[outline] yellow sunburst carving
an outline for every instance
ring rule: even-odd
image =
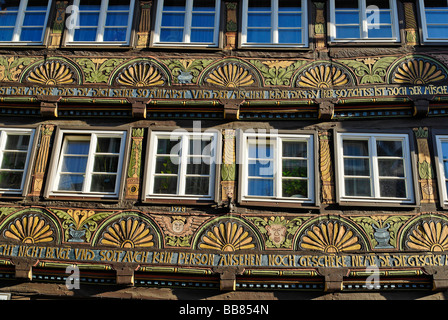
[[[213,227],[212,231],[208,231],[206,235],[203,238],[203,242],[198,246],[202,249],[211,249],[229,252],[237,251],[238,250],[251,249],[255,247],[255,243],[252,243],[253,238],[249,234],[243,227],[235,223],[228,222],[226,223],[221,223],[217,226]]]
[[[16,220],[10,225],[9,229],[5,231],[5,236],[8,238],[19,241],[23,243],[30,244],[49,242],[54,240],[53,236],[53,232],[50,227],[45,221],[45,220],[39,217],[34,215],[29,215]]]
[[[106,233],[105,232],[101,241],[101,244],[114,246],[124,248],[146,247],[150,247],[154,246],[153,235],[149,233],[151,232],[147,224],[136,219],[128,218],[128,219],[119,221],[108,228]]]
[[[443,224],[440,222],[429,221],[431,222],[425,222],[412,231],[412,233],[409,237],[407,244],[409,248],[420,250],[424,250],[428,251],[439,252],[448,250],[448,226]]]

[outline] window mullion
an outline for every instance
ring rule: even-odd
[[[192,18],[193,14],[193,1],[195,0],[187,0],[185,11],[185,15],[184,32],[184,37],[183,42],[188,43],[190,43],[191,35]]]
[[[103,41],[105,25],[107,16],[108,4],[108,0],[102,0],[100,10],[100,14],[98,22],[98,27],[97,31],[96,42],[101,42]]]
[[[24,18],[27,7],[28,0],[21,0],[20,3],[18,10],[15,27],[14,26],[14,31],[12,41],[19,41],[20,39],[21,30],[23,25]]]
[[[275,187],[274,192],[274,197],[278,198],[283,197],[282,190],[282,142],[281,138],[277,136],[274,141],[273,149],[274,153],[274,173],[273,171],[274,177],[274,183]]]
[[[87,163],[86,166],[86,171],[84,175],[83,193],[88,193],[90,190],[92,177],[91,176],[93,171],[93,167],[95,155],[96,146],[97,142],[97,135],[92,133],[91,137]]]
[[[372,193],[375,198],[380,198],[379,181],[379,177],[378,160],[376,146],[376,138],[372,136],[369,140],[371,159],[371,168],[372,168],[370,180],[371,180],[371,185],[373,189],[371,195]]]
[[[181,151],[178,173],[178,187],[177,194],[180,195],[185,195],[185,191],[186,171],[187,163],[188,159],[187,154],[188,154],[188,150],[189,136],[187,135],[182,135],[181,138],[181,148],[180,153]]]
[[[361,26],[361,38],[363,39],[367,39],[368,37],[368,32],[367,17],[366,4],[365,0],[359,0],[359,4],[358,4],[360,12]]]
[[[271,6],[271,28],[272,40],[271,38],[272,43],[278,43],[279,39],[279,32],[278,25],[279,11],[278,0],[270,0],[272,1]]]

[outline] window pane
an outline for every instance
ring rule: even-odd
[[[0,26],[14,26],[16,21],[17,15],[17,13],[7,13],[3,11],[0,11]]]
[[[160,177],[158,176],[154,178],[154,182],[153,193],[158,194],[176,194],[177,192],[177,176],[166,176]]]
[[[358,0],[346,0],[342,1],[338,0],[335,0],[335,5],[336,9],[342,8],[347,9],[345,8],[353,9],[357,9],[358,7]]]
[[[363,159],[345,158],[344,161],[344,175],[363,176],[370,176],[370,170],[369,159]]]
[[[443,159],[448,159],[448,142],[443,142],[441,143],[442,147],[442,153]]]
[[[267,139],[250,139],[249,142],[249,148],[248,152],[249,158],[260,158],[267,159],[265,158],[273,159],[273,145],[269,144],[269,140]]]
[[[83,173],[86,171],[87,159],[87,157],[71,156],[64,156],[61,169],[61,172]]]
[[[406,189],[405,180],[403,179],[380,179],[380,193],[381,197],[385,197],[404,198],[406,197]]]
[[[348,196],[370,196],[371,194],[370,179],[358,178],[345,178],[345,195]]]
[[[79,29],[75,30],[74,37],[74,41],[94,41],[96,40],[96,36],[97,30],[96,28],[81,28],[83,29]]]
[[[388,156],[401,157],[403,156],[402,143],[401,141],[393,141],[381,140],[377,140],[377,155],[380,156]]]
[[[307,198],[308,196],[308,182],[307,180],[297,179],[283,179],[282,184],[282,196],[285,197],[303,198]]]
[[[279,11],[300,11],[301,9],[301,1],[297,0],[278,0]]]
[[[274,165],[273,161],[264,160],[258,161],[260,160],[251,160],[249,161],[248,170],[248,175],[250,176],[265,177],[273,177],[274,173]]]
[[[368,141],[364,140],[344,140],[343,143],[343,151],[344,155],[349,156],[368,156],[369,154]]]
[[[389,160],[391,159],[378,159],[379,176],[402,177],[404,177],[404,171],[403,160],[399,159]]]
[[[366,0],[366,7],[372,6],[376,6],[380,9],[389,9],[390,7],[389,0]]]
[[[215,17],[214,13],[196,13],[192,15],[192,27],[214,27]]]
[[[206,175],[210,174],[210,165],[204,163],[196,164],[192,163],[194,164],[188,164],[187,167],[187,174],[191,174]]]
[[[249,13],[248,16],[248,24],[247,22],[248,27],[270,27],[271,25],[271,14],[269,13]]]
[[[211,156],[211,146],[211,140],[209,139],[198,139],[190,138],[189,140],[189,144],[188,155],[196,155]]]
[[[92,175],[91,186],[90,192],[104,192],[111,193],[115,191],[115,185],[117,176],[115,175]]]
[[[128,13],[121,13],[123,12],[116,13],[110,12],[107,14],[106,21],[106,26],[127,26],[128,20]]]
[[[80,12],[79,15],[79,26],[86,26],[97,27],[99,19],[99,13],[95,12],[94,13],[86,12]]]
[[[301,14],[297,13],[298,14],[292,13],[288,14],[279,14],[279,19],[278,23],[280,28],[295,27],[302,27]]]
[[[185,0],[164,0],[164,5],[163,10],[166,11],[180,11],[185,10],[186,2]]]
[[[213,42],[214,38],[214,31],[213,29],[209,30],[200,29],[198,30],[191,30],[190,39],[191,42]]]
[[[270,43],[271,41],[271,34],[270,29],[251,29],[253,30],[248,30],[247,36],[247,40],[248,42],[257,43]]]
[[[81,0],[80,2],[79,9],[80,11],[91,10],[97,10],[99,11],[101,7],[101,0]]]
[[[20,150],[24,151],[28,149],[29,142],[30,140],[30,136],[28,135],[20,135],[8,134],[7,139],[5,146],[5,150]]]
[[[178,164],[176,164],[172,162],[173,160],[178,163],[180,158],[176,157],[171,158],[170,156],[162,157],[158,156],[156,159],[156,164],[155,173],[166,174],[177,174],[178,172]]]
[[[444,167],[445,178],[446,176],[448,179],[448,161],[444,161],[443,163]]]
[[[307,143],[305,142],[289,141],[283,141],[282,148],[282,156],[285,157],[299,157],[306,158],[307,156]]]
[[[4,152],[1,167],[3,169],[24,169],[26,164],[27,154],[24,152]]]
[[[447,1],[445,0],[424,0],[424,6],[430,8],[447,8],[448,6]]]
[[[337,26],[336,29],[336,37],[339,38],[360,38],[360,30],[359,26]]]
[[[273,180],[271,179],[248,179],[248,195],[251,196],[273,196]]]
[[[254,10],[261,11],[259,10],[267,11],[265,10],[270,10],[271,6],[271,1],[269,0],[249,0],[248,4],[249,10],[249,11]]]
[[[184,25],[184,20],[185,16],[184,13],[164,13],[162,19],[162,27],[183,27]]]
[[[118,153],[120,152],[121,140],[120,138],[111,138],[107,137],[107,138],[102,137],[97,139],[97,145],[96,152],[99,153]]]
[[[426,17],[427,23],[436,24],[446,24],[448,21],[447,22],[448,16],[448,11],[444,10],[446,11],[427,11],[426,13]]]
[[[208,195],[209,193],[209,178],[207,177],[187,177],[186,179],[186,183],[185,194],[192,195]]]
[[[0,31],[0,41],[11,41],[13,37],[14,29],[12,28],[1,28]]]
[[[169,138],[159,138],[157,141],[157,154],[167,154],[165,155],[174,154],[179,154],[180,149],[180,145],[177,145],[180,143],[180,139],[176,138],[172,140]]]
[[[118,156],[112,155],[114,156],[106,155],[97,156],[99,155],[95,156],[93,171],[96,172],[117,172],[118,170],[118,160],[119,160]]]
[[[285,177],[307,177],[308,174],[307,169],[307,161],[305,160],[283,160],[282,163],[282,176]]]
[[[23,28],[20,37],[20,41],[41,41],[42,39],[43,28]]]
[[[58,188],[58,190],[63,191],[82,191],[82,187],[83,185],[84,179],[83,175],[63,174],[61,174],[60,177]]]
[[[0,188],[3,189],[21,189],[22,180],[23,176],[23,172],[10,172],[0,171]]]
[[[440,39],[447,39],[448,37],[448,26],[429,26],[428,24],[427,28],[428,36],[429,38]]]
[[[90,141],[67,141],[66,145],[66,149],[65,153],[68,154],[72,154],[87,155],[89,151],[90,145]]]
[[[42,26],[45,24],[45,20],[46,12],[29,12],[25,14],[23,22],[23,26]]]
[[[127,28],[106,28],[104,31],[103,41],[126,41]]]
[[[129,10],[130,2],[129,0],[109,0],[108,5],[108,10]]]
[[[161,41],[166,42],[182,42],[183,40],[183,29],[163,29],[162,31],[161,29],[160,39]]]
[[[214,11],[215,9],[215,3],[214,1],[206,0],[194,0],[193,3],[193,11]]]
[[[299,30],[280,30],[279,33],[279,38],[278,42],[283,44],[292,43],[301,43],[302,41],[302,32]]]
[[[368,30],[368,38],[392,38],[393,34],[392,33],[392,26],[388,25],[384,26],[379,26],[379,28],[373,28]]]
[[[359,12],[355,11],[341,11],[335,13],[335,20],[336,24],[359,24],[360,20],[359,19]]]

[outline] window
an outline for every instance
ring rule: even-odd
[[[94,132],[87,134],[77,131],[67,131],[62,132],[58,139],[58,147],[60,151],[58,156],[57,171],[56,177],[53,180],[52,195],[63,195],[74,196],[78,195],[98,197],[117,197],[120,184],[121,172],[122,169],[126,132]]]
[[[21,194],[23,190],[28,168],[34,133],[34,130],[30,129],[0,129],[0,193],[14,193]]]
[[[244,133],[241,146],[242,154],[242,174],[241,178],[242,200],[255,201],[269,201],[298,202],[310,203],[314,202],[314,172],[313,139],[313,135],[271,134]]]
[[[441,199],[444,206],[448,205],[448,135],[436,135],[436,141],[437,153],[438,157],[437,170],[439,178]]]
[[[347,1],[331,0],[330,4],[331,8],[330,11],[330,33],[332,41],[389,41],[394,42],[399,41],[397,12],[395,0],[382,0],[378,1],[368,0],[353,0]]]
[[[338,169],[340,200],[345,201],[367,201],[372,200],[376,201],[410,203],[414,201],[412,178],[408,137],[406,134],[392,134],[386,135],[360,134],[344,133],[338,135],[338,142],[337,157],[339,161]]]
[[[73,28],[68,27],[68,39],[67,43],[72,44],[101,44],[124,45],[129,43],[134,4],[134,0],[74,0],[72,15]]]
[[[448,0],[419,0],[422,23],[423,37],[425,41],[429,42],[448,41]]]
[[[26,0],[16,1],[6,0],[1,2],[0,7],[0,41],[4,43],[19,44],[42,44],[46,27],[51,1],[43,0]]]
[[[218,43],[220,8],[220,0],[160,0],[158,3],[154,43],[166,45],[180,45],[203,46],[216,47]]]
[[[242,46],[254,46],[297,47],[304,47],[308,46],[307,14],[306,0],[243,0],[243,7],[242,32],[241,38],[242,40]]]
[[[217,133],[209,133],[152,132],[150,142],[150,155],[151,161],[149,169],[150,174],[147,183],[147,198],[167,198],[205,200],[214,200],[215,171],[217,143]]]

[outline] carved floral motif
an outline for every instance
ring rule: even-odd
[[[30,244],[50,242],[54,240],[53,231],[48,223],[43,219],[36,215],[28,215],[16,220],[10,224],[9,229],[6,230],[4,234],[7,238],[19,241],[23,243]]]
[[[107,229],[103,236],[101,240],[101,244],[106,245],[110,245],[123,248],[148,247],[154,246],[153,236],[150,232],[149,226],[145,222],[132,218],[123,219],[115,223]]]
[[[409,236],[409,240],[407,242],[407,246],[412,249],[421,250],[425,250],[435,252],[439,252],[448,250],[448,226],[440,222],[429,221],[431,222],[424,222],[420,225],[415,228]]]
[[[298,81],[298,85],[304,87],[324,88],[328,88],[336,86],[341,86],[349,83],[349,79],[346,73],[341,69],[335,66],[327,64],[322,64],[317,66],[312,67],[307,70],[299,77]]]
[[[416,59],[403,62],[397,69],[394,76],[393,82],[398,83],[408,83],[418,85],[422,85],[443,80],[446,79],[446,74],[435,64],[429,61],[426,61],[422,59]]]
[[[234,87],[249,86],[255,83],[254,77],[247,69],[240,65],[235,63],[227,63],[218,67],[211,72],[206,79],[206,82],[210,84],[226,87]]]
[[[28,81],[40,84],[48,85],[52,85],[71,84],[75,82],[75,77],[73,71],[64,63],[60,61],[47,61],[35,67],[29,74],[27,78]]]
[[[131,65],[127,67],[118,75],[117,82],[123,85],[140,87],[147,86],[151,86],[162,85],[166,82],[164,78],[158,69],[151,64],[147,62],[140,62]]]
[[[249,234],[244,228],[236,223],[226,222],[213,227],[212,230],[207,232],[205,236],[203,236],[202,240],[203,242],[198,246],[202,249],[211,249],[223,251],[227,252],[231,252],[239,250],[249,249],[253,249],[256,245],[252,242],[253,238]]]
[[[329,253],[336,253],[340,252],[360,250],[361,248],[358,237],[354,235],[352,231],[348,229],[343,225],[336,222],[329,221],[331,222],[319,224],[319,226],[315,225],[310,229],[302,239],[301,247],[304,249],[317,250]]]

